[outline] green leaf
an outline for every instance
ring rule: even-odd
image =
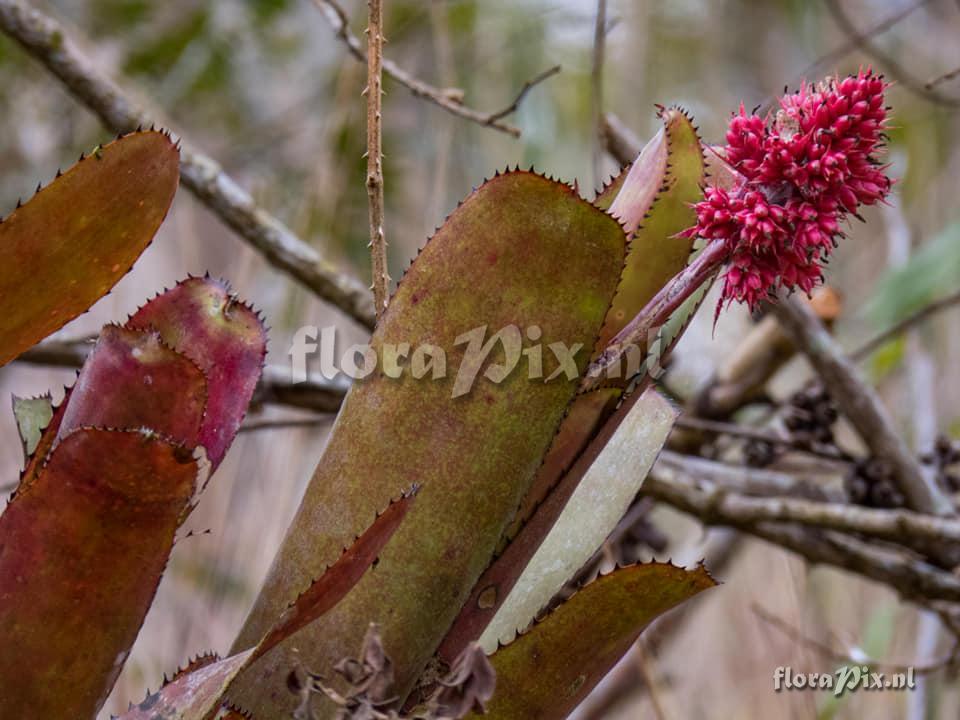
[[[691,119],[680,109],[666,109],[661,116],[665,126],[647,145],[633,165],[609,208],[609,212],[623,222],[627,231],[633,233],[627,261],[618,291],[604,325],[599,341],[599,347],[604,347],[647,303],[669,280],[687,265],[694,238],[677,237],[679,233],[695,224],[695,212],[691,205],[702,198],[702,189],[705,179],[705,168],[701,143]]]
[[[179,177],[179,152],[167,135],[153,131],[130,134],[110,143],[73,166],[0,223],[0,247],[4,247],[5,261],[0,269],[0,366],[6,363],[89,308],[124,276],[152,239],[172,203]]]
[[[652,387],[644,392],[580,482],[554,526],[526,567],[504,603],[480,639],[481,645],[489,651],[495,650],[498,642],[511,640],[516,632],[524,628],[576,572],[586,564],[628,510],[673,427],[679,411]]]
[[[221,285],[205,279],[192,279],[147,304],[137,315],[153,319],[142,328],[106,326],[73,386],[39,437],[16,492],[0,519],[0,642],[19,650],[0,658],[0,717],[94,717],[111,689],[148,610],[173,545],[175,530],[188,514],[212,467],[203,443],[224,449],[229,445],[259,375],[266,339],[254,313],[234,299],[224,300]],[[42,668],[21,683],[17,670],[23,663]],[[180,352],[191,342],[206,342],[204,351]],[[213,402],[229,395],[229,402]]]
[[[701,143],[691,119],[680,109],[666,109],[661,115],[665,127],[649,142],[633,165],[605,188],[595,202],[621,220],[628,231],[635,230],[621,282],[596,347],[601,348],[675,275],[687,265],[694,240],[675,236],[693,224],[696,215],[690,205],[701,198],[706,169]],[[615,419],[614,412],[623,397],[622,387],[630,378],[626,373],[622,383],[576,397],[514,520],[508,527],[498,549],[504,552],[482,576],[441,647],[442,659],[449,661],[470,641],[476,638],[496,612],[556,520],[589,467],[624,416],[626,409]],[[669,332],[671,344],[687,325],[680,323]],[[535,527],[526,528],[535,515]]]
[[[355,533],[366,516],[407,481],[423,485],[416,505],[377,565],[334,610],[265,657],[240,680],[244,691],[231,699],[257,716],[280,717],[294,708],[295,697],[274,699],[263,687],[281,687],[298,647],[300,664],[321,673],[358,648],[370,622],[379,623],[385,647],[397,666],[397,691],[407,693],[489,560],[509,518],[516,510],[576,390],[578,380],[531,381],[523,364],[499,384],[480,374],[470,392],[454,398],[466,346],[455,339],[481,326],[491,334],[512,325],[524,331],[535,324],[541,330],[540,345],[558,342],[590,348],[614,293],[625,252],[625,234],[613,219],[579,197],[571,187],[525,172],[511,172],[492,179],[466,199],[425,247],[404,278],[371,340],[378,353],[386,343],[434,344],[445,350],[449,372],[445,379],[390,378],[377,373],[355,382],[342,408],[319,465],[258,600],[235,647],[245,647],[262,634],[296,592]],[[585,349],[574,358],[581,374],[589,358]],[[504,362],[504,352],[497,348],[489,362]],[[545,351],[544,375],[554,369]]]
[[[960,223],[954,223],[916,251],[905,265],[889,271],[877,284],[874,292],[866,305],[866,313],[879,328],[886,328],[937,299],[958,289],[960,273]]]
[[[49,425],[53,415],[53,407],[51,398],[48,394],[34,398],[21,398],[14,395],[12,399],[13,411],[26,458],[29,459],[39,444],[43,430]]]
[[[225,696],[236,677],[253,662],[285,639],[335,606],[363,576],[397,530],[413,503],[418,488],[414,488],[388,506],[359,538],[342,553],[341,557],[304,591],[256,646],[223,660],[212,660],[178,673],[169,683],[121,716],[117,720],[204,720],[211,717],[220,709]]]
[[[604,324],[597,347],[602,348],[648,301],[670,279],[686,266],[693,241],[673,236],[693,224],[695,216],[689,205],[701,198],[705,174],[701,143],[690,118],[681,110],[672,108],[662,111],[663,128],[648,142],[635,162],[607,185],[594,201],[596,205],[618,218],[633,236],[620,285]],[[506,539],[513,538],[536,506],[540,504],[595,431],[609,416],[621,396],[618,389],[606,389],[599,393],[589,393],[576,398],[531,489],[524,500],[517,518],[507,530]]]
[[[496,689],[483,717],[487,720],[560,720],[567,716],[629,649],[646,626],[660,615],[715,584],[702,567],[689,571],[668,564],[653,563],[620,568],[590,583],[510,644],[497,650],[490,658],[497,675]]]

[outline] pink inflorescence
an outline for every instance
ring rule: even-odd
[[[752,308],[779,288],[798,289],[808,293],[822,278],[821,268],[841,233],[839,226],[845,215],[884,199],[892,183],[874,154],[881,148],[888,115],[883,96],[889,83],[869,70],[841,79],[830,79],[817,86],[803,85],[799,91],[782,97],[779,112],[764,119],[741,108],[731,119],[726,137],[725,159],[742,175],[734,189],[707,187],[704,200],[696,205],[697,225],[686,232],[729,245],[728,268],[724,277],[723,302],[744,301]]]

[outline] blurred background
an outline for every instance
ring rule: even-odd
[[[835,334],[850,348],[910,312],[960,287],[960,145],[960,77],[924,85],[960,66],[960,4],[951,0],[836,0],[833,6],[819,0],[608,0],[601,110],[614,113],[642,141],[656,131],[655,103],[680,104],[694,115],[707,142],[721,143],[728,114],[743,101],[747,108],[771,102],[788,86],[870,63],[897,82],[888,94],[894,117],[889,159],[899,180],[891,207],[871,210],[865,225],[856,223],[829,267],[828,282],[843,298]],[[94,62],[216,160],[267,209],[344,270],[369,278],[364,149],[364,71],[311,0],[52,0],[35,3],[68,25]],[[526,81],[557,64],[563,70],[531,89],[509,120],[523,131],[519,139],[451,115],[387,78],[384,112],[386,219],[392,273],[396,278],[458,200],[496,171],[519,163],[578,184],[586,194],[620,167],[596,142],[596,84],[592,78],[597,4],[590,0],[387,0],[387,55],[404,69],[438,87],[462,89],[465,104],[488,113],[508,106]],[[837,660],[758,615],[757,604],[791,627],[844,653],[922,665],[948,652],[950,641],[938,623],[883,588],[835,570],[814,568],[777,547],[749,539],[727,555],[716,574],[725,584],[692,603],[682,618],[645,633],[641,650],[627,658],[638,670],[616,705],[581,717],[654,718],[955,718],[960,710],[960,692],[950,671],[931,673],[915,693],[860,693],[837,701],[824,693],[773,691],[774,669],[830,672]],[[182,534],[150,615],[104,714],[118,712],[199,651],[226,651],[251,602],[321,451],[328,424],[241,433]],[[144,300],[191,272],[221,275],[263,311],[271,328],[270,361],[285,366],[292,333],[302,325],[339,325],[342,343],[364,340],[364,330],[274,270],[183,188],[154,244],[110,295],[56,336],[74,339],[127,316]],[[6,37],[0,39],[0,212],[5,213],[80,154],[112,136],[41,67]],[[889,343],[865,366],[916,449],[929,448],[938,432],[960,436],[960,311],[948,309],[905,339]],[[695,392],[748,330],[751,319],[739,311],[726,315],[714,333],[710,317],[699,317],[678,351],[668,384],[680,397]],[[659,557],[692,564],[724,530],[707,530],[673,511],[656,509],[653,522],[670,540]],[[0,394],[32,395],[52,389],[57,399],[75,371],[13,363],[0,371]],[[0,414],[0,485],[14,482],[23,459],[10,412]],[[366,3],[343,0],[354,33],[362,38]],[[795,361],[775,381],[788,394],[807,370]],[[258,408],[255,419],[294,417],[289,408]]]

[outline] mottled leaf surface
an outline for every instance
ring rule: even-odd
[[[236,298],[225,283],[209,277],[193,277],[181,282],[174,288],[153,299],[131,317],[127,323],[128,328],[156,330],[165,343],[190,359],[203,371],[207,385],[206,417],[198,433],[197,442],[204,447],[214,468],[219,464],[239,428],[259,378],[265,356],[266,336],[263,324],[253,309]]]
[[[5,258],[0,267],[0,366],[9,361],[92,306],[126,274],[154,236],[169,209],[179,181],[179,152],[165,134],[151,131],[129,134],[103,147],[70,168],[0,223],[0,242]]]
[[[150,432],[79,429],[61,439],[51,458],[27,488],[22,488],[0,517],[0,645],[7,649],[0,654],[0,718],[91,718],[109,693],[151,603],[183,513],[196,487],[198,468],[191,452]]]
[[[173,544],[174,534],[209,476],[210,466],[202,442],[207,436],[230,442],[233,432],[217,435],[206,428],[234,428],[238,421],[235,407],[245,406],[258,377],[266,339],[254,314],[234,301],[236,322],[223,322],[217,303],[209,303],[172,318],[173,310],[153,314],[157,325],[181,323],[215,328],[219,343],[208,359],[211,367],[224,362],[215,374],[166,342],[157,328],[105,327],[73,386],[44,429],[13,497],[0,520],[0,642],[18,651],[0,655],[0,717],[94,717],[114,683],[149,608]],[[211,287],[220,294],[220,285],[207,279],[193,279],[160,297]],[[209,389],[234,396],[223,415],[210,409]],[[41,667],[22,683],[16,667]]]
[[[696,216],[692,204],[701,199],[705,175],[705,167],[701,143],[691,119],[682,110],[670,108],[660,113],[665,127],[648,144],[630,170],[608,212],[623,221],[633,236],[620,287],[606,320],[599,343],[602,348],[624,327],[669,280],[687,265],[694,238],[677,237],[679,233],[695,224]]]
[[[651,563],[620,568],[587,585],[510,644],[500,649],[490,657],[497,676],[496,689],[483,717],[489,720],[560,720],[568,715],[633,644],[644,628],[658,616],[715,584],[703,567],[690,571],[667,564]]]
[[[556,524],[581,481],[650,385],[650,380],[648,375],[633,393],[623,400],[587,441],[570,467],[561,472],[559,479],[513,538],[484,571],[474,586],[471,593],[438,649],[439,658],[448,664],[472,641],[477,640],[507,599],[524,570]]]
[[[679,109],[665,109],[661,114],[664,126],[647,144],[636,161],[602,191],[594,203],[616,216],[633,235],[624,272],[597,346],[602,348],[688,262],[693,242],[675,235],[693,224],[694,214],[689,204],[699,200],[705,175],[701,143],[690,118]],[[516,517],[500,542],[503,553],[481,577],[442,646],[441,655],[448,662],[489,623],[573,493],[584,474],[626,414],[627,407],[611,426],[612,415],[622,397],[621,382],[612,386],[576,397]],[[534,514],[538,518],[534,527],[526,528]],[[625,371],[622,380],[630,379]]]
[[[414,501],[416,489],[391,503],[324,574],[311,584],[284,613],[278,622],[256,646],[223,660],[211,659],[177,674],[172,681],[121,716],[118,720],[204,720],[214,715],[221,707],[225,695],[234,679],[256,659],[270,650],[278,643],[335,606],[366,572],[398,528]]]
[[[463,202],[426,246],[406,274],[371,340],[375,350],[397,343],[430,344],[444,348],[448,373],[444,380],[413,379],[409,372],[396,380],[379,373],[355,382],[342,408],[318,468],[256,604],[235,647],[247,647],[261,635],[302,587],[359,529],[373,510],[411,481],[422,485],[416,505],[377,565],[338,606],[254,665],[240,680],[244,690],[232,699],[256,716],[281,717],[297,704],[281,687],[297,648],[300,663],[322,673],[358,647],[371,621],[380,625],[386,650],[396,662],[399,693],[406,693],[431,655],[490,557],[507,521],[519,505],[575,391],[577,380],[529,381],[525,365],[498,383],[481,374],[468,394],[452,397],[466,345],[454,343],[460,335],[486,325],[488,336],[511,325],[523,331],[535,324],[541,331],[539,343],[583,344],[575,362],[582,373],[617,283],[625,253],[625,234],[613,219],[577,196],[570,187],[526,172],[511,172],[489,181]],[[503,362],[503,351],[497,348],[488,363]],[[544,374],[554,371],[546,354]]]
[[[165,345],[155,332],[146,332],[106,325],[73,387],[57,434],[62,437],[81,427],[131,428],[147,428],[185,446],[197,446],[198,432],[206,407],[206,383],[202,371],[188,358]]]

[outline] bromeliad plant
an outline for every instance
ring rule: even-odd
[[[204,655],[123,715],[123,719],[322,718],[565,718],[656,616],[714,584],[704,569],[687,570],[657,563],[619,568],[587,585],[551,613],[533,619],[600,544],[632,500],[676,418],[675,410],[650,387],[651,373],[632,363],[660,326],[661,353],[673,346],[707,284],[725,266],[723,298],[755,304],[781,289],[811,289],[846,214],[882,199],[891,185],[875,157],[886,121],[883,80],[868,72],[788,95],[772,118],[738,113],[731,121],[727,147],[706,153],[690,119],[679,109],[660,109],[663,127],[631,166],[588,203],[572,187],[527,171],[500,173],[465,199],[421,251],[401,282],[370,341],[378,356],[387,345],[440,346],[452,365],[465,359],[456,338],[473,327],[538,329],[529,339],[593,349],[575,354],[577,377],[545,381],[487,372],[466,395],[452,397],[453,377],[423,381],[377,373],[353,385],[266,581],[227,658]],[[43,398],[14,404],[29,456],[20,483],[0,522],[0,717],[94,718],[116,679],[151,602],[177,532],[240,426],[262,366],[266,337],[259,317],[220,283],[206,277],[188,279],[147,303],[122,325],[107,325],[65,400],[55,409]],[[14,261],[0,277],[0,344],[5,363],[89,307],[122,276],[154,235],[172,199],[177,183],[177,149],[161,132],[137,132],[97,150],[8,217],[0,232]],[[697,237],[706,243],[690,261]]]

